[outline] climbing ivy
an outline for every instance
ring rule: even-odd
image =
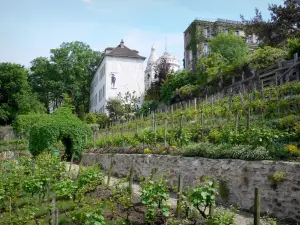
[[[33,155],[37,155],[44,151],[57,151],[57,145],[58,141],[62,141],[66,148],[65,154],[69,159],[73,153],[75,157],[80,155],[86,143],[86,139],[91,136],[91,127],[83,122],[72,113],[72,109],[69,107],[62,107],[58,109],[51,115],[49,117],[43,118],[35,124],[32,127],[30,131],[29,144],[29,150]]]

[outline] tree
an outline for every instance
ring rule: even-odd
[[[243,21],[246,26],[245,30],[247,35],[256,34],[261,42],[262,41],[264,45],[277,46],[285,42],[287,38],[294,38],[300,36],[300,0],[285,0],[283,5],[270,4],[268,8],[270,12],[271,18],[270,20],[266,21],[263,20],[261,12],[257,9],[255,9],[255,16],[250,20],[245,20],[243,16],[241,16]]]
[[[8,63],[0,63],[0,125],[9,124],[16,118],[17,114],[27,114],[31,112],[39,113],[44,111],[44,107],[42,105],[38,100],[36,95],[32,93],[30,86],[28,83],[28,71],[22,66],[18,64]]]
[[[151,86],[147,91],[145,98],[147,100],[155,100],[160,101],[160,90],[163,83],[167,80],[167,76],[170,71],[171,67],[170,65],[165,58],[161,58],[159,63],[155,66],[154,71],[154,77],[155,79],[151,85]]]
[[[115,121],[119,119],[123,116],[125,111],[124,106],[122,102],[119,98],[109,98],[109,100],[107,102],[106,109],[107,109],[109,113],[109,117]]]
[[[46,58],[40,57],[32,61],[30,80],[34,87],[34,91],[38,93],[41,99],[47,106],[51,103],[58,106],[58,103],[62,101],[62,94],[67,93],[71,98],[78,114],[80,110],[80,105],[83,105],[85,112],[88,112],[89,107],[90,85],[92,79],[97,69],[101,57],[100,53],[92,50],[88,44],[76,41],[74,42],[65,42],[61,44],[59,48],[51,49],[50,61]]]
[[[280,58],[284,59],[287,55],[287,52],[283,50],[278,48],[274,48],[269,46],[266,46],[262,48],[258,48],[250,57],[250,63],[254,69],[263,69],[268,67],[276,63],[279,57]]]
[[[228,61],[229,64],[233,64],[242,59],[246,58],[249,53],[248,47],[244,40],[239,36],[236,36],[232,31],[228,34],[227,34],[223,32],[214,37],[213,37],[209,43],[210,51],[213,53],[219,54],[223,57],[224,57],[226,61]]]
[[[129,115],[134,113],[137,112],[139,103],[140,102],[140,98],[135,95],[135,91],[134,90],[131,94],[128,90],[123,97],[120,92],[118,95],[118,97],[122,102],[122,103],[124,106],[125,113],[128,118],[129,116]]]
[[[297,54],[298,52],[298,58],[300,55],[300,38],[291,38],[287,40],[288,44],[288,56],[291,60],[296,52]]]

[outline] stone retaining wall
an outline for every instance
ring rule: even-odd
[[[254,191],[256,187],[260,189],[261,195],[261,207],[262,211],[270,212],[280,219],[288,218],[300,222],[300,163],[263,161],[249,161],[221,159],[211,159],[196,157],[184,157],[176,156],[154,155],[130,154],[115,154],[113,157],[113,175],[123,177],[129,174],[130,167],[133,163],[136,177],[148,177],[152,168],[156,168],[159,175],[168,175],[170,184],[176,186],[179,173],[183,176],[183,186],[193,186],[198,179],[208,175],[219,180],[220,186],[220,202],[239,206],[242,209],[252,211],[253,207]],[[83,164],[86,165],[95,163],[100,164],[106,171],[109,168],[112,154],[87,153],[83,158]],[[274,184],[270,178],[276,172],[283,172],[286,178],[277,184]]]

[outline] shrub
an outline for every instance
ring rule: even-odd
[[[291,156],[299,156],[300,154],[300,150],[296,147],[298,146],[292,145],[288,145],[284,147],[284,151],[288,152]]]
[[[95,124],[97,121],[96,115],[92,113],[88,113],[86,117],[86,119],[85,119],[88,124]]]
[[[296,126],[297,122],[300,122],[300,117],[292,114],[287,116],[286,116],[282,118],[278,121],[280,121],[280,128],[283,129],[291,130]]]
[[[291,60],[296,52],[297,54],[298,52],[298,56],[300,56],[300,38],[290,38],[292,39],[288,39],[288,56]]]
[[[213,216],[211,216],[207,219],[206,220],[204,224],[207,225],[231,225],[234,223],[234,219],[236,215],[232,210],[227,210],[223,208],[219,208],[217,209],[216,209]]]
[[[284,59],[287,55],[287,52],[283,50],[278,48],[274,48],[269,46],[266,46],[262,48],[258,48],[255,52],[251,54],[250,58],[250,62],[255,69],[263,69],[268,67],[276,63],[279,57],[280,58]]]

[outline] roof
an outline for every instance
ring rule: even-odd
[[[110,52],[106,54],[105,55],[105,56],[122,57],[136,58],[141,59],[146,59],[146,57],[140,56],[136,50],[132,50],[125,46],[123,41],[122,39],[121,43]]]

